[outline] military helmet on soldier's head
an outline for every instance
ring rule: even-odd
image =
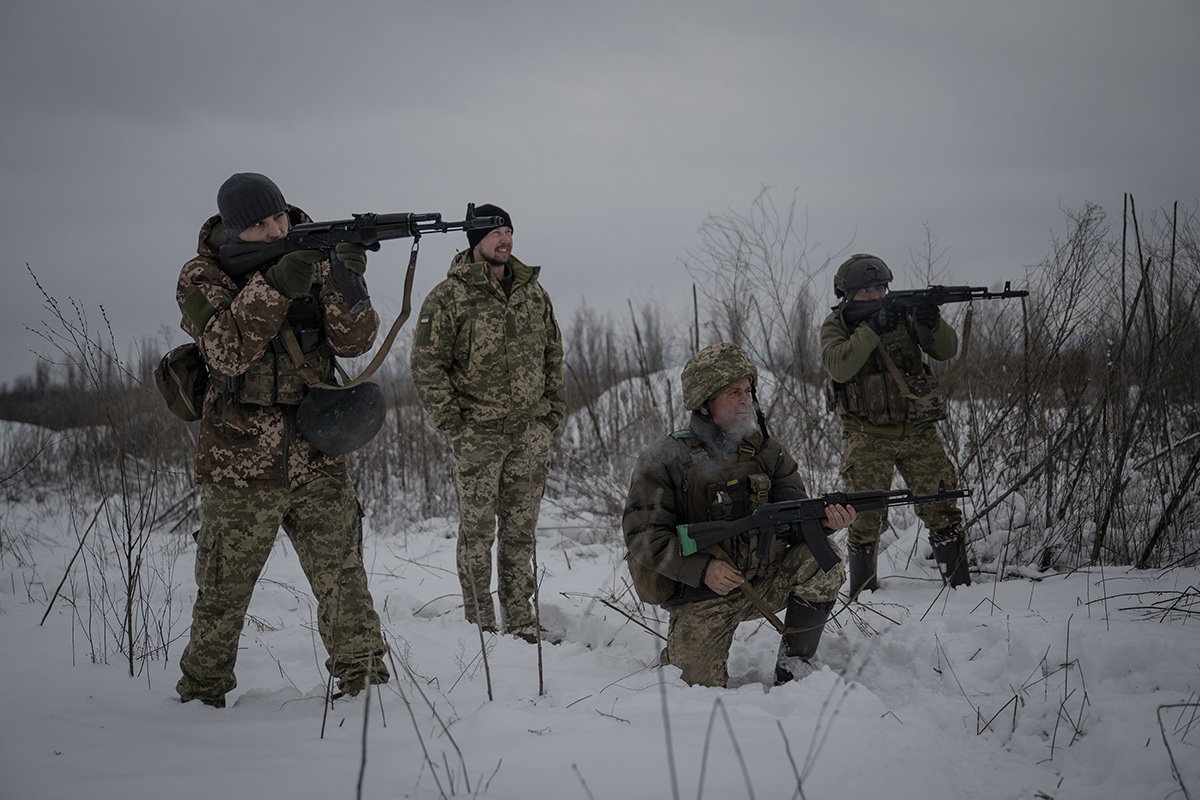
[[[757,369],[743,349],[732,343],[721,342],[709,346],[692,357],[683,368],[681,379],[685,406],[690,410],[698,410],[710,399],[723,389],[741,378],[749,378],[753,388],[757,382]]]
[[[882,260],[870,254],[860,253],[852,256],[840,265],[834,277],[835,294],[838,298],[852,297],[855,292],[872,286],[888,284],[893,280],[892,272]]]

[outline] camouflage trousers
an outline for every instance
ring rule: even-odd
[[[744,621],[762,617],[745,593],[738,589],[728,595],[684,604],[669,608],[668,642],[661,658],[662,663],[679,667],[686,682],[693,685],[724,687],[728,681],[727,658],[737,626]],[[835,602],[846,575],[840,562],[828,573],[822,572],[807,546],[797,545],[788,550],[782,559],[767,566],[751,583],[771,609],[781,610],[786,608],[789,596],[794,595],[813,604]],[[831,541],[830,545],[837,552],[837,545]]]
[[[949,488],[956,487],[958,478],[935,428],[931,426],[921,426],[896,438],[884,437],[861,433],[848,433],[843,436],[844,451],[841,473],[846,491],[889,490],[892,484],[894,472],[898,471],[909,490],[919,494],[936,492],[941,481]],[[931,542],[953,536],[961,527],[962,515],[955,501],[941,501],[914,506],[915,512],[928,528]],[[852,544],[870,544],[878,541],[887,524],[887,510],[860,513],[849,529],[848,542]]]
[[[535,624],[530,600],[534,593],[534,536],[547,473],[551,432],[543,423],[536,421],[517,431],[478,428],[469,429],[454,441],[455,475],[460,511],[457,562],[466,619],[496,629],[496,617],[491,596],[492,546],[496,541],[497,591],[505,630],[512,630]]]
[[[317,601],[317,626],[328,655],[325,667],[343,684],[364,679],[381,683],[388,679],[383,659],[386,649],[368,586],[362,556],[361,510],[348,476],[322,477],[290,490],[286,487],[241,489],[212,485],[202,485],[202,524],[197,536],[195,571],[197,590],[189,641],[179,662],[183,675],[176,687],[183,700],[220,698],[236,686],[234,671],[239,641],[251,595],[281,526],[291,541]]]

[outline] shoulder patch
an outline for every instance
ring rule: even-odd
[[[431,314],[427,312],[419,314],[418,324],[429,324],[431,320]]]
[[[675,439],[685,439],[696,438],[696,435],[690,428],[671,432],[670,436]]]

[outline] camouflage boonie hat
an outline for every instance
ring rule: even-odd
[[[707,400],[735,381],[748,376],[753,389],[757,380],[757,369],[743,349],[734,344],[721,342],[709,346],[692,357],[683,368],[681,379],[685,406],[690,410],[699,410]]]
[[[852,256],[840,265],[834,278],[835,295],[839,298],[852,295],[859,290],[873,286],[887,284],[892,281],[893,275],[887,265],[879,258],[869,254],[861,253]]]

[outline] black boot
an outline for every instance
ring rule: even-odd
[[[962,585],[970,585],[971,581],[964,543],[964,536],[960,533],[956,533],[952,536],[935,542],[931,542],[938,565],[944,581],[952,588]]]
[[[834,602],[820,603],[811,603],[792,595],[789,598],[785,616],[785,632],[781,637],[779,652],[777,657],[775,686],[792,680],[794,676],[791,669],[795,658],[807,662],[816,653],[825,624],[833,608]]]
[[[869,543],[850,543],[848,547],[849,553],[849,593],[852,600],[863,590],[877,591],[879,587],[877,576],[877,542]]]

